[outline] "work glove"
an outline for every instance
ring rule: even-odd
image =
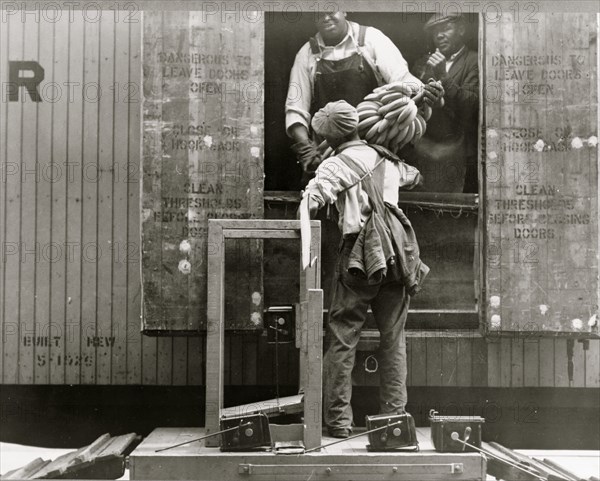
[[[424,102],[432,106],[438,104],[442,104],[443,98],[445,92],[441,82],[431,79],[423,86],[424,92]]]
[[[322,161],[321,155],[318,151],[315,143],[309,139],[308,139],[295,143],[290,147],[295,154],[298,162],[301,166],[304,172],[309,173],[314,173]]]

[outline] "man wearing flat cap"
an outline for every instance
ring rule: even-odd
[[[427,126],[427,132],[415,149],[416,160],[409,152],[407,158],[419,165],[433,169],[437,167],[437,183],[432,183],[436,176],[427,174],[429,182],[424,186],[428,190],[459,192],[477,192],[478,185],[477,172],[477,156],[479,89],[479,77],[477,53],[469,49],[465,42],[466,28],[466,20],[462,15],[456,14],[449,15],[433,14],[424,25],[425,32],[430,36],[437,51],[418,60],[411,71],[422,80],[433,78],[442,82],[444,89],[445,106],[433,105],[433,114]],[[446,178],[440,178],[442,172],[446,172]]]
[[[285,109],[286,132],[292,140],[292,148],[304,172],[313,173],[321,159],[311,135],[310,126],[311,118],[315,112],[329,102],[337,100],[345,100],[354,107],[377,87],[381,85],[399,81],[412,83],[419,88],[423,84],[409,72],[407,62],[393,42],[378,29],[357,24],[346,19],[346,11],[315,13],[315,23],[318,33],[304,44],[297,54],[290,75],[290,80]],[[437,85],[424,85],[425,101],[432,103],[437,102],[443,93]]]
[[[348,437],[352,430],[353,413],[350,403],[352,390],[351,376],[361,329],[367,317],[367,310],[370,305],[381,336],[378,356],[380,377],[380,413],[403,413],[407,401],[405,325],[410,297],[420,290],[421,284],[429,269],[420,261],[418,247],[410,222],[398,207],[399,188],[410,189],[421,183],[421,176],[417,169],[405,163],[382,147],[369,145],[357,136],[358,114],[355,108],[344,100],[327,103],[312,117],[312,128],[319,139],[324,139],[335,149],[333,155],[321,163],[304,191],[312,218],[324,204],[335,204],[339,215],[338,226],[343,236],[336,265],[327,332],[328,347],[324,359],[324,420],[330,436],[341,438]]]

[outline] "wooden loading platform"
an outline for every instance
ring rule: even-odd
[[[293,396],[288,399],[224,409],[222,384],[224,316],[224,260],[222,254],[209,256],[207,269],[209,300],[206,319],[213,328],[207,334],[207,388],[205,428],[156,428],[130,456],[130,479],[144,479],[247,480],[251,479],[286,480],[334,480],[469,481],[485,480],[486,461],[479,453],[437,453],[430,442],[429,429],[418,431],[419,451],[371,452],[367,450],[368,436],[360,437],[312,451],[337,440],[322,435],[322,305],[323,299],[320,287],[320,223],[312,220],[309,239],[311,263],[299,271],[300,300],[296,325],[299,330],[296,340],[300,353],[300,381],[302,396]],[[224,452],[219,449],[220,436],[216,435],[199,441],[194,440],[220,431],[220,421],[229,415],[258,413],[275,415],[279,412],[294,413],[304,411],[304,423],[299,425],[300,432],[290,439],[279,439],[276,433],[285,426],[269,425],[271,442],[301,440],[308,452],[301,454],[281,454],[272,450]],[[299,221],[249,220],[218,220],[210,219],[208,238],[213,245],[222,246],[225,238],[299,238],[302,228]]]
[[[477,453],[437,453],[431,444],[429,428],[416,428],[420,452],[369,452],[366,448],[368,441],[367,435],[309,453],[296,455],[275,454],[271,451],[261,452],[223,452],[218,448],[206,447],[203,440],[161,452],[157,450],[203,436],[205,428],[156,428],[130,456],[130,479],[139,480],[168,479],[227,480],[316,480],[346,481],[350,480],[447,481],[476,481],[486,479],[486,462],[483,456]],[[336,440],[323,435],[323,445]]]

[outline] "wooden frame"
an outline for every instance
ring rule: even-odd
[[[223,409],[224,327],[224,279],[225,239],[300,239],[300,220],[230,220],[208,219],[208,236],[209,254],[207,260],[207,290],[206,383],[206,400],[205,423],[207,434],[218,431],[220,418]],[[316,447],[321,444],[322,426],[322,403],[323,293],[320,287],[320,254],[321,238],[319,221],[311,221],[311,264],[305,271],[300,265],[300,301],[297,314],[296,331],[296,347],[300,348],[300,390],[304,392],[304,413],[305,419],[304,442],[306,448]],[[206,440],[206,446],[219,446],[219,438],[215,436]]]

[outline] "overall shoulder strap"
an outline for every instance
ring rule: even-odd
[[[358,33],[358,37],[355,37],[355,44],[357,48],[360,55],[366,60],[368,64],[371,68],[375,76],[378,85],[382,85],[387,82],[385,82],[376,61],[373,57],[368,48],[365,47],[365,42],[366,32],[369,27],[362,25],[358,25],[359,28]]]
[[[343,191],[345,191],[361,182],[364,191],[372,202],[375,211],[382,213],[385,207],[383,197],[383,185],[385,173],[385,157],[380,156],[374,168],[370,171],[366,170],[350,157],[344,154],[336,154],[340,159],[360,177],[358,181]],[[379,167],[383,164],[383,168]]]
[[[365,38],[367,26],[361,25],[359,26],[358,45],[359,47],[363,47],[365,44]]]
[[[370,144],[369,146],[375,150],[379,155],[386,158],[391,161],[395,163],[401,163],[404,161],[401,159],[395,154],[391,151],[385,147],[377,144]]]
[[[309,43],[311,50],[312,54],[316,55],[320,54],[321,50],[317,40],[315,37],[310,37],[309,39]]]

